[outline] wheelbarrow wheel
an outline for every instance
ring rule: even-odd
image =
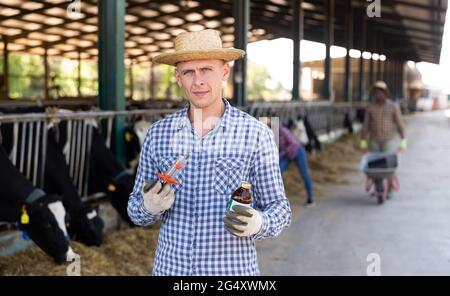
[[[384,200],[384,197],[386,193],[387,187],[386,189],[386,184],[383,179],[377,179],[374,181],[375,185],[375,190],[378,202],[378,204],[383,204]]]

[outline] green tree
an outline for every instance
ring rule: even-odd
[[[287,91],[282,86],[280,82],[274,80],[269,73],[266,67],[254,63],[248,60],[247,80],[247,84],[248,100],[276,100],[285,99],[285,95]]]
[[[155,69],[155,76],[157,88],[156,98],[161,98],[180,99],[184,98],[184,93],[181,88],[178,87],[174,73],[175,69],[174,67],[167,65],[158,65]]]
[[[79,94],[77,92],[78,84],[77,80],[78,66],[78,62],[68,59],[61,58],[57,57],[58,58],[49,58],[49,67],[50,71],[49,76],[49,93],[50,97],[56,99],[60,97],[75,97]]]
[[[21,98],[35,98],[43,96],[43,80],[44,66],[42,57],[34,55],[28,55],[10,54],[8,59],[9,73],[9,96],[14,99]]]
[[[81,60],[81,95],[84,96],[97,96],[98,94],[98,71],[97,64],[95,61],[89,60]]]

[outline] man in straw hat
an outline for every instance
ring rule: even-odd
[[[128,213],[133,222],[138,225],[148,225],[162,220],[153,271],[153,275],[258,275],[259,271],[254,241],[276,236],[291,222],[291,208],[285,195],[279,167],[278,153],[273,134],[269,128],[251,116],[230,105],[222,96],[222,84],[230,75],[229,62],[243,57],[244,51],[231,48],[223,48],[219,33],[213,29],[197,32],[182,33],[175,39],[175,52],[160,54],[154,58],[153,62],[175,66],[175,74],[178,85],[182,88],[189,102],[184,108],[156,123],[151,127],[144,142],[134,188],[129,200]],[[177,158],[187,154],[189,159],[185,167],[176,177],[180,184],[163,185],[159,183],[147,193],[142,193],[143,182],[155,179],[156,172],[166,172]],[[231,195],[240,186],[241,180],[252,184],[253,199],[252,206],[234,205],[231,210],[227,210],[227,203]]]
[[[387,85],[384,81],[376,81],[373,85],[371,91],[371,97],[373,101],[367,106],[362,133],[362,139],[360,143],[360,148],[363,150],[368,150],[372,152],[395,152],[397,147],[401,150],[405,150],[407,146],[407,142],[405,136],[401,112],[399,106],[387,98],[389,93]],[[388,198],[392,197],[392,184],[389,185],[388,192]],[[397,141],[397,134],[401,136],[400,145]]]
[[[362,139],[360,144],[361,148],[376,152],[394,152],[397,148],[396,136],[399,134],[401,139],[400,144],[400,149],[406,149],[407,142],[406,142],[402,120],[401,112],[397,104],[388,99],[388,87],[384,81],[376,81],[373,85],[371,91],[371,97],[373,100],[367,108],[362,131]]]

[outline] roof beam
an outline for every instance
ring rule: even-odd
[[[438,11],[445,12],[447,8],[448,7],[443,7],[439,5],[426,5],[412,2],[401,0],[395,0],[394,6],[395,5],[404,5],[420,9],[435,11],[435,10]]]
[[[55,4],[46,2],[38,2],[43,4],[43,7],[42,7],[38,9],[31,10],[33,9],[27,9],[20,7],[19,7],[12,5],[6,4],[5,1],[1,3],[0,2],[0,6],[7,8],[15,9],[20,11],[20,13],[15,15],[9,16],[1,16],[0,18],[0,22],[9,19],[13,18],[17,18],[18,16],[22,16],[33,13],[37,13],[38,14],[47,9],[62,7],[66,7],[68,4],[67,2],[63,2]]]
[[[93,17],[97,17],[97,15],[91,14],[87,12],[83,12],[86,16],[86,17],[78,19],[67,19],[66,17],[62,17],[63,21],[64,22],[58,26],[62,27],[66,27],[68,24],[76,22],[80,22],[81,23],[87,19]],[[26,38],[30,33],[35,32],[35,31],[23,29],[24,28],[19,28],[24,32],[20,34],[12,36],[10,40],[14,40],[22,38]],[[37,22],[32,22],[24,20],[27,22],[39,24],[43,27],[37,30],[39,32],[43,32],[47,29],[55,27],[55,25],[51,25],[43,23]],[[85,33],[78,30],[79,34],[80,35],[70,37],[63,39],[66,40],[72,38],[77,38],[75,37],[80,36]],[[49,43],[54,45],[54,42]],[[47,14],[42,14],[45,15]]]

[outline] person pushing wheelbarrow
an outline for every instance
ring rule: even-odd
[[[376,81],[372,86],[370,95],[371,101],[367,107],[365,115],[360,146],[362,150],[369,153],[364,156],[363,161],[363,169],[368,177],[366,188],[368,192],[374,183],[375,185],[375,190],[378,197],[378,202],[383,204],[384,198],[392,198],[392,190],[398,188],[398,182],[395,176],[394,172],[397,165],[397,152],[406,149],[407,143],[405,136],[402,116],[399,106],[388,98],[389,93],[387,85],[384,81]],[[398,136],[400,136],[400,142],[398,145]]]

